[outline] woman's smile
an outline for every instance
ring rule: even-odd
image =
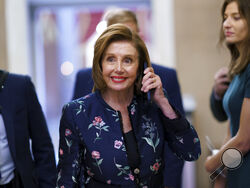
[[[112,81],[115,83],[121,83],[125,81],[126,81],[126,77],[120,76],[111,76]]]

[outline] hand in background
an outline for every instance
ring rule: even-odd
[[[219,69],[216,73],[214,77],[215,82],[214,87],[214,94],[215,94],[217,98],[222,99],[227,89],[230,82],[228,75],[228,69],[227,67],[223,67]]]
[[[174,119],[177,118],[177,115],[169,103],[168,99],[165,96],[163,91],[161,79],[158,75],[154,73],[154,71],[152,67],[148,67],[144,70],[144,74],[145,74],[142,81],[142,86],[141,91],[146,92],[151,92],[151,95],[153,100],[158,106],[166,117],[170,119]]]

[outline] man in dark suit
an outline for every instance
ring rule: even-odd
[[[4,71],[0,70],[0,80],[4,81],[0,87],[0,108],[1,106],[0,116],[0,188],[54,188],[56,180],[56,167],[55,163],[54,150],[43,113],[40,105],[33,85],[29,77],[15,74],[9,74]],[[5,79],[3,79],[4,75],[6,75]]]
[[[169,97],[169,101],[177,107],[181,113],[185,114],[184,113],[179,85],[176,72],[174,69],[169,68],[154,64],[152,65],[156,74],[158,74],[161,78],[163,86],[167,91],[168,97]],[[178,158],[172,153],[166,144],[165,153],[165,166],[166,166],[164,174],[164,182],[166,187],[170,187],[179,188],[181,185],[181,177],[184,161]],[[117,23],[122,23],[128,26],[132,30],[139,32],[138,24],[136,16],[132,11],[128,10],[120,9],[112,10],[106,13],[103,19],[107,21],[107,26]],[[81,70],[77,73],[74,90],[73,99],[81,97],[90,93],[93,87],[92,72],[92,68],[87,68]]]

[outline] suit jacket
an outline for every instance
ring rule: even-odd
[[[174,69],[169,68],[154,64],[152,64],[152,68],[153,67],[156,74],[160,76],[162,81],[163,86],[167,91],[168,97],[170,102],[183,114],[185,113],[183,108],[181,94],[176,72]],[[165,163],[166,167],[164,171],[164,180],[165,186],[171,186],[177,188],[181,186],[181,177],[184,161],[176,157],[170,150],[168,145],[166,143],[165,150]],[[80,70],[77,74],[74,88],[73,99],[76,99],[88,94],[92,91],[93,86],[92,73],[91,68],[87,68]]]
[[[223,106],[222,99],[220,100],[216,99],[214,95],[214,94],[213,90],[210,96],[210,108],[214,117],[219,121],[222,122],[227,120],[228,119],[225,111],[224,110]]]
[[[24,188],[54,188],[56,180],[56,169],[53,145],[49,134],[44,116],[33,85],[29,77],[13,74],[9,74],[4,84],[4,87],[0,93],[0,101],[1,111],[6,131],[8,143],[14,164],[17,172],[20,176]],[[32,144],[30,146],[30,140]]]

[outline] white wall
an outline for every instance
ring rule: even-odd
[[[175,45],[174,24],[174,1],[172,0],[156,0],[152,1],[152,21],[153,25],[152,30],[152,49],[150,49],[152,61],[169,67],[175,67],[176,62],[175,61]]]
[[[27,11],[27,5],[26,0],[7,0],[5,1],[6,11],[6,24],[7,46],[8,66],[8,70],[11,72],[25,74],[30,74],[31,70],[29,65],[28,46],[28,34]]]

